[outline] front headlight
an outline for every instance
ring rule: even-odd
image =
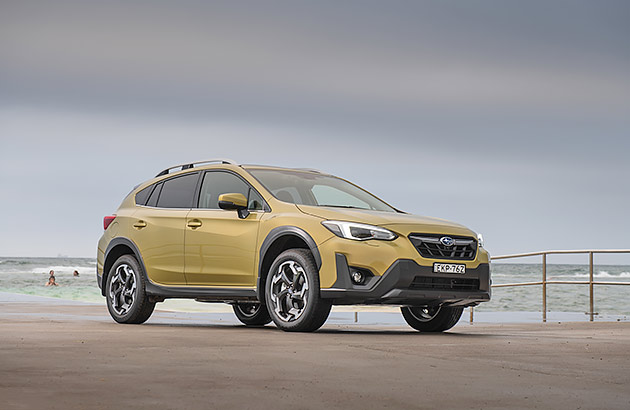
[[[482,234],[477,234],[478,242],[478,243],[480,247],[484,247],[484,239]]]
[[[376,226],[351,222],[337,221],[323,221],[322,224],[328,229],[336,235],[343,238],[362,241],[371,239],[391,241],[397,238],[396,234],[384,228]]]

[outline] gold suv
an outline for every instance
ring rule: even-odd
[[[238,319],[248,326],[262,326],[272,321],[285,331],[313,331],[324,325],[332,305],[356,304],[397,305],[410,326],[420,331],[437,332],[449,329],[457,323],[464,307],[490,300],[490,279],[489,258],[479,235],[461,225],[439,219],[410,215],[395,208],[348,181],[319,171],[252,165],[240,165],[228,160],[212,160],[172,167],[161,172],[153,179],[137,186],[123,201],[115,215],[103,218],[105,231],[98,244],[97,280],[113,320],[122,323],[142,323],[150,317],[156,304],[168,298],[190,298],[202,302],[223,302],[231,304]]]

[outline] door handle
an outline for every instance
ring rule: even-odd
[[[147,226],[147,224],[146,222],[142,220],[139,220],[133,224],[133,227],[139,229],[141,229]]]
[[[198,228],[202,226],[202,222],[201,221],[197,219],[193,219],[193,220],[188,221],[187,226],[193,229],[194,229]]]

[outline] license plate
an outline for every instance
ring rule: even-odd
[[[464,274],[465,272],[466,265],[462,264],[450,264],[438,263],[434,263],[433,268],[433,273],[447,273],[460,274]]]

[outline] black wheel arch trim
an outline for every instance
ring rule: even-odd
[[[101,292],[104,297],[105,295],[105,280],[109,274],[108,270],[105,269],[110,252],[116,247],[120,245],[126,246],[132,250],[134,256],[142,268],[143,274],[148,282],[148,277],[146,273],[146,269],[143,260],[139,251],[137,247],[134,242],[129,239],[125,237],[116,237],[110,241],[104,254],[104,262],[102,279],[99,279],[99,284],[101,288]],[[97,277],[98,280],[98,274]]]
[[[288,226],[280,226],[273,229],[266,236],[260,248],[259,255],[258,271],[256,292],[259,300],[264,302],[264,283],[261,282],[264,257],[271,246],[276,240],[284,236],[296,236],[303,240],[307,245],[313,256],[318,272],[322,263],[321,256],[316,243],[310,235],[304,230],[296,226],[286,225]]]

